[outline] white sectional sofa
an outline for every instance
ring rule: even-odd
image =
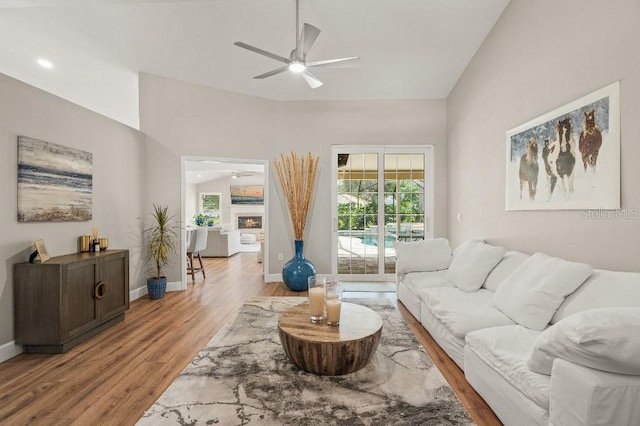
[[[397,244],[397,297],[464,372],[467,380],[485,400],[505,425],[640,425],[640,274],[592,269],[589,265],[571,262],[537,253],[532,255],[511,251],[476,240],[463,244],[452,253],[446,238]]]
[[[201,256],[206,257],[229,257],[241,251],[241,235],[239,230],[235,230],[229,227],[214,226],[209,228],[206,248],[200,252]]]

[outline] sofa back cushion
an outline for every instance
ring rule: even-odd
[[[528,361],[528,365],[531,370],[542,374],[551,375],[553,362],[557,357],[576,364],[605,371],[623,374],[640,375],[640,332],[640,308],[600,308],[588,310],[572,315],[553,325],[540,334],[535,342],[531,356]]]
[[[571,262],[559,258],[551,257],[542,253],[536,253],[514,270],[499,286],[495,292],[492,301],[495,306],[520,325],[536,330],[542,330],[548,325],[554,314],[566,297],[577,289],[593,272],[592,267],[586,264]]]
[[[564,301],[552,318],[551,323],[553,324],[570,315],[590,309],[608,307],[640,307],[640,273],[624,272],[601,270],[596,269],[587,281]]]
[[[445,277],[451,284],[466,292],[471,292],[479,290],[483,284],[491,270],[500,262],[506,251],[503,247],[490,245],[480,241],[474,240],[463,244],[455,250],[451,263]]]
[[[502,259],[489,274],[484,282],[483,287],[487,289],[495,292],[501,282],[530,257],[530,255],[516,251],[508,251],[503,257]]]
[[[396,242],[395,246],[397,262],[396,267],[396,273],[401,274],[412,272],[429,272],[447,269],[451,263],[452,251],[448,239],[444,238],[437,238],[410,242]]]

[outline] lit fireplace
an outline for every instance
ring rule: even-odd
[[[262,229],[262,221],[264,217],[260,216],[238,215],[237,218],[238,224],[237,228],[241,230],[246,229],[253,229],[257,230]]]

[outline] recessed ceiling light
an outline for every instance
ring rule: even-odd
[[[52,69],[53,67],[53,66],[52,62],[42,58],[38,58],[37,63],[42,67],[48,69]]]

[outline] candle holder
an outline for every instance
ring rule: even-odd
[[[89,235],[83,235],[79,237],[79,251],[82,252],[89,252],[90,250],[90,246],[91,236]]]
[[[323,316],[324,312],[325,298],[326,277],[310,276],[308,280],[309,307],[310,311],[310,319],[311,323],[322,323],[324,318]]]
[[[109,242],[108,238],[101,237],[103,238],[98,238],[99,246],[100,244],[100,249],[101,251],[105,251],[108,247]]]
[[[331,326],[338,326],[340,322],[341,307],[343,294],[341,287],[337,281],[330,282],[327,282],[325,286],[326,291],[325,294],[326,315],[327,323]]]

